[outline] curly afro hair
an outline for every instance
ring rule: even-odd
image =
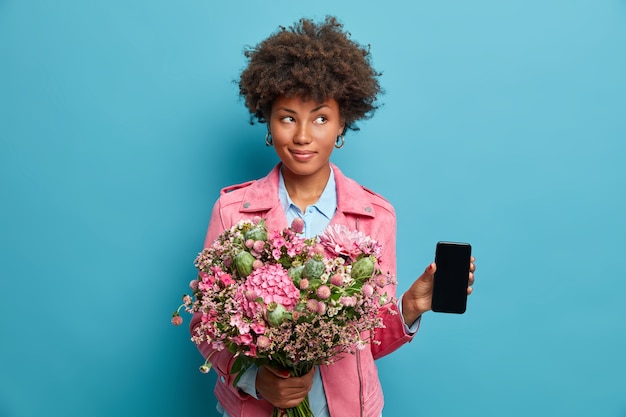
[[[349,32],[343,32],[343,26],[335,17],[329,16],[324,21],[318,24],[311,20],[302,18],[290,28],[281,27],[274,33],[254,47],[248,47],[243,51],[249,63],[241,73],[239,82],[240,96],[245,99],[245,104],[251,114],[251,124],[255,118],[262,124],[269,117],[273,101],[282,96],[291,97],[299,96],[321,102],[330,99],[336,100],[347,129],[358,130],[354,123],[359,120],[370,118],[378,107],[376,103],[376,96],[382,91],[377,78],[381,75],[371,67],[369,46],[365,47],[351,40]]]

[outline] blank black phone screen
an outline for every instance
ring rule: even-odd
[[[469,274],[471,251],[471,245],[467,243],[447,242],[438,242],[436,248],[435,260],[436,266],[436,270],[434,278],[432,301],[432,310],[436,312],[453,313],[462,314],[466,311],[467,299],[467,291]]]

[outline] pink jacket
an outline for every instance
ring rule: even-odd
[[[401,314],[382,313],[386,327],[377,331],[374,338],[382,343],[369,345],[366,349],[358,351],[355,355],[348,355],[330,366],[320,366],[320,371],[325,390],[330,415],[334,417],[380,417],[384,402],[382,389],[374,360],[390,353],[412,339],[412,335],[406,334]],[[381,269],[396,275],[396,218],[392,204],[343,175],[337,167],[331,164],[335,176],[337,195],[337,210],[330,224],[343,224],[351,228],[358,229],[380,242],[384,248],[380,261]],[[250,219],[256,216],[264,217],[270,229],[281,229],[287,226],[287,220],[278,196],[278,186],[280,163],[267,176],[259,180],[225,188],[214,206],[205,243],[206,248],[224,231],[242,219]],[[213,353],[210,361],[219,376],[215,389],[215,394],[219,402],[231,416],[262,417],[271,415],[273,406],[265,400],[257,400],[232,386],[234,375],[229,373],[234,359],[228,350]],[[212,352],[208,343],[198,347],[205,358]],[[191,325],[192,330],[200,319],[199,313],[193,319]],[[398,313],[394,305],[393,310]]]

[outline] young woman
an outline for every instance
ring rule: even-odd
[[[303,18],[291,28],[282,28],[245,53],[249,61],[240,78],[240,92],[252,116],[268,126],[265,144],[273,147],[280,161],[265,178],[223,189],[213,209],[205,245],[209,246],[221,233],[241,220],[262,216],[270,229],[282,229],[298,217],[304,220],[306,237],[318,235],[330,224],[341,224],[361,231],[382,243],[383,253],[379,260],[381,270],[396,274],[396,217],[392,205],[380,196],[346,177],[329,159],[333,151],[343,146],[346,130],[355,129],[355,121],[371,117],[376,109],[376,98],[380,91],[377,72],[371,67],[368,50],[352,40],[335,18],[329,17],[320,24]],[[230,371],[234,358],[228,350],[213,352],[208,344],[201,345],[200,350],[205,357],[211,355],[211,361],[219,376],[215,390],[219,410],[224,416],[239,417],[269,416],[274,407],[289,408],[296,406],[308,395],[315,417],[382,416],[383,394],[374,361],[412,340],[422,314],[430,309],[433,278],[436,266],[433,262],[398,300],[396,314],[383,313],[385,328],[377,331],[374,337],[378,342],[329,366],[319,366],[305,376],[296,377],[268,367],[248,369],[234,388],[232,383],[235,376]],[[472,286],[475,267],[472,258],[469,277]],[[193,317],[192,330],[201,318]]]

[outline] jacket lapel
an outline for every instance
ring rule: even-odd
[[[246,189],[238,211],[245,217],[251,217],[257,215],[265,218],[269,228],[281,230],[288,226],[285,214],[278,196],[278,186],[280,162],[272,170],[268,175],[249,185]],[[338,167],[331,163],[331,167],[334,171],[337,196],[337,209],[330,224],[344,224],[358,229],[358,218],[374,219],[376,215],[375,206],[371,194],[354,180],[344,176]],[[354,221],[354,226],[350,223]]]
[[[337,211],[331,222],[340,224],[343,223],[347,225],[346,221],[347,217],[356,217],[354,228],[358,229],[358,218],[375,218],[376,214],[372,199],[370,193],[354,180],[344,176],[342,172],[335,165],[331,164],[335,174],[337,193]]]
[[[265,218],[267,226],[271,229],[281,230],[287,227],[287,223],[286,216],[280,202],[278,195],[278,184],[280,164],[277,164],[267,176],[260,179],[252,184],[247,188],[240,205],[239,212],[246,215],[246,217],[256,215]]]

